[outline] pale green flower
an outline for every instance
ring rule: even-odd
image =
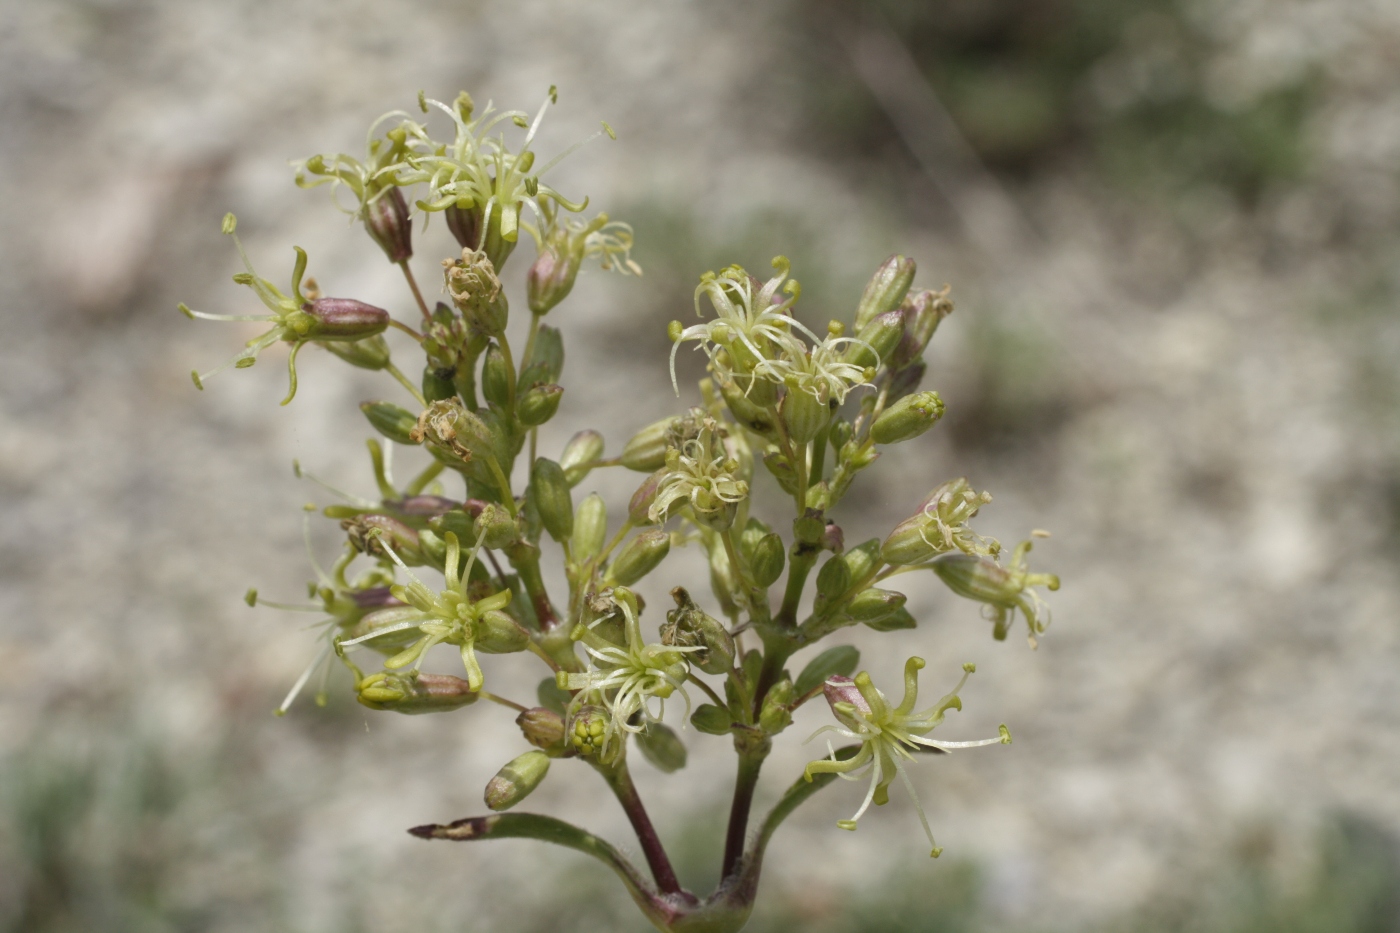
[[[742,465],[726,450],[716,422],[707,418],[702,421],[698,436],[669,449],[666,454],[665,470],[658,483],[656,496],[648,511],[648,518],[653,522],[664,522],[679,505],[688,505],[696,522],[721,530],[732,523],[736,505],[748,497],[749,484],[739,477]]]
[[[853,338],[830,334],[809,349],[794,341],[781,347],[782,355],[775,358],[762,360],[755,367],[755,375],[761,375],[813,396],[824,405],[834,400],[839,404],[843,403],[851,390],[862,385],[870,385],[875,373],[874,367],[862,367],[849,362],[845,359],[848,346],[862,342]]]
[[[1021,612],[1028,624],[1028,641],[1033,649],[1037,644],[1037,636],[1045,631],[1050,622],[1050,607],[1032,587],[1044,586],[1051,591],[1059,590],[1060,581],[1057,575],[1046,573],[1030,573],[1024,557],[1033,548],[1030,540],[1018,544],[1005,567],[985,557],[959,552],[944,553],[928,564],[948,587],[957,594],[984,604],[983,615],[994,623],[994,638],[1004,641],[1017,610]]]
[[[297,174],[295,180],[299,187],[310,188],[331,184],[332,198],[341,210],[360,219],[365,219],[369,207],[391,188],[404,184],[403,177],[413,169],[410,159],[418,150],[433,146],[424,126],[410,117],[407,112],[395,110],[381,116],[371,125],[366,137],[366,157],[362,160],[344,153],[319,154],[291,163]],[[339,193],[343,189],[350,191],[356,202],[352,208],[340,203]],[[397,118],[401,121],[381,137],[375,137],[383,123]]]
[[[943,850],[936,845],[925,814],[903,764],[914,759],[913,752],[922,748],[945,752],[955,749],[1011,743],[1009,731],[1002,724],[999,737],[976,741],[944,742],[923,737],[943,721],[947,709],[962,709],[959,693],[975,666],[965,663],[963,676],[954,689],[931,708],[915,713],[918,691],[917,674],[926,664],[921,658],[912,657],[905,663],[905,694],[899,706],[892,708],[882,692],[875,688],[867,672],[860,672],[854,681],[842,676],[831,677],[825,684],[825,694],[833,712],[843,726],[823,726],[812,737],[829,731],[861,743],[856,755],[843,761],[837,759],[833,749],[829,758],[808,763],[803,776],[810,781],[817,773],[834,773],[845,780],[862,780],[869,775],[869,788],[859,808],[850,820],[837,821],[840,828],[854,830],[858,821],[872,802],[879,806],[888,802],[888,788],[897,775],[910,793],[932,848],[931,855],[936,858]]]

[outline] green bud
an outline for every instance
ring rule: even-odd
[[[755,432],[766,437],[774,437],[776,424],[773,412],[760,403],[753,392],[746,394],[732,379],[717,378],[716,383],[727,406],[737,422]]]
[[[357,698],[360,703],[372,709],[392,711],[407,714],[420,714],[451,711],[476,702],[479,694],[471,690],[467,681],[450,675],[419,673],[380,672],[369,676],[357,684]]]
[[[385,437],[396,443],[407,445],[417,444],[412,435],[418,420],[416,416],[397,405],[387,402],[364,402],[359,406],[372,426]]]
[[[859,581],[865,579],[875,567],[880,558],[880,539],[872,538],[856,546],[846,550],[842,556],[847,565],[853,581]]]
[[[879,621],[903,607],[907,599],[905,595],[894,591],[871,587],[862,591],[852,598],[845,608],[845,614],[855,621],[862,622]]]
[[[790,495],[796,495],[799,480],[796,471],[787,457],[778,450],[772,450],[764,454],[763,459],[764,465],[775,478],[783,491]]]
[[[494,341],[487,347],[482,365],[481,382],[482,397],[489,403],[504,408],[508,403],[511,390],[509,365],[499,345]]]
[[[396,654],[422,637],[422,632],[416,628],[390,630],[402,623],[421,619],[421,614],[415,608],[398,605],[375,610],[366,614],[354,625],[345,631],[341,638],[346,641],[355,640],[366,647],[386,655]],[[366,641],[359,641],[381,631],[382,635],[378,637],[371,637]]]
[[[497,654],[515,653],[526,649],[530,642],[530,635],[513,617],[501,610],[488,610],[478,619],[475,645],[476,649],[486,653]]]
[[[488,783],[483,797],[488,808],[494,811],[508,810],[526,797],[546,778],[550,763],[550,757],[542,751],[529,751],[507,763]]]
[[[586,757],[601,752],[607,739],[607,727],[610,717],[606,709],[595,705],[585,705],[577,711],[569,729],[569,741],[578,754]]]
[[[581,262],[582,255],[566,249],[562,255],[558,255],[551,249],[545,248],[540,253],[527,274],[527,295],[530,309],[534,314],[543,315],[561,302],[572,291]]]
[[[523,386],[528,388],[538,384],[558,383],[561,377],[565,356],[562,335],[558,329],[543,324],[538,330],[529,357],[524,361],[519,382]]]
[[[733,638],[723,624],[703,611],[684,588],[676,587],[670,592],[678,607],[667,613],[667,623],[661,627],[661,643],[668,646],[688,648],[697,647],[702,650],[686,652],[688,660],[705,673],[726,674],[732,670],[735,647]]]
[[[793,525],[794,537],[798,543],[811,547],[821,546],[826,530],[826,521],[820,511],[808,508],[802,516],[795,519]]]
[[[437,534],[444,537],[449,532],[455,534],[460,542],[475,542],[477,536],[474,517],[470,513],[462,509],[455,508],[428,519],[428,527]]]
[[[484,531],[483,546],[490,549],[503,549],[515,544],[521,540],[521,531],[517,521],[504,506],[497,503],[488,502],[483,505],[481,510],[474,520],[474,531],[481,536]]]
[[[814,439],[830,420],[831,410],[828,404],[822,402],[814,395],[797,387],[795,383],[789,384],[780,406],[781,415],[789,437],[798,445],[804,445]]]
[[[943,416],[944,404],[937,392],[926,391],[904,397],[888,408],[875,420],[871,427],[870,436],[877,444],[894,444],[917,437],[931,428]]]
[[[687,749],[674,730],[660,722],[652,722],[640,733],[636,734],[635,740],[643,755],[651,764],[664,773],[674,773],[685,766],[687,759]]]
[[[665,466],[667,451],[670,445],[671,428],[682,419],[676,417],[669,417],[648,425],[634,435],[625,445],[621,458],[622,463],[626,468],[640,472],[651,473]]]
[[[382,335],[376,335],[368,338],[351,342],[341,341],[322,341],[319,345],[351,365],[366,370],[377,371],[387,368],[391,360],[390,348]]]
[[[855,331],[860,332],[877,316],[898,309],[911,287],[916,269],[915,261],[904,256],[894,255],[881,264],[867,284],[859,303],[855,317]]]
[[[777,581],[782,574],[785,563],[785,547],[781,536],[775,533],[769,533],[761,537],[748,548],[745,557],[754,583],[761,588],[767,588]]]
[[[732,595],[738,591],[739,581],[729,560],[725,549],[717,543],[708,549],[708,561],[710,573],[710,582],[712,591],[719,602],[722,613],[732,617],[739,613],[739,608]]]
[[[523,426],[532,427],[546,423],[555,415],[561,402],[564,389],[557,384],[546,384],[529,389],[520,397],[517,408],[517,416]]]
[[[607,510],[603,499],[596,493],[592,493],[579,504],[575,514],[574,527],[571,545],[571,554],[575,562],[581,565],[597,556],[604,546],[607,532]]]
[[[852,423],[844,419],[836,419],[832,424],[828,433],[828,437],[831,447],[838,452],[851,438],[853,431]]]
[[[441,370],[428,365],[424,370],[420,384],[425,400],[430,402],[453,399],[457,393],[453,370]]]
[[[873,630],[883,632],[913,629],[917,627],[917,621],[906,608],[901,607],[887,616],[871,620],[865,620],[864,624]]]
[[[850,646],[837,646],[824,651],[807,664],[799,675],[794,687],[795,696],[803,697],[821,688],[828,679],[834,676],[850,676],[859,664],[859,650]]]
[[[534,503],[544,527],[555,541],[563,542],[571,537],[574,524],[574,511],[569,484],[562,466],[545,458],[537,458],[532,466],[529,494]]]
[[[843,595],[853,582],[848,566],[841,556],[833,556],[826,561],[818,572],[816,587],[818,597],[828,601],[836,599]]]
[[[586,477],[592,468],[591,464],[603,457],[604,451],[604,438],[599,432],[591,430],[583,430],[574,435],[566,445],[559,460],[559,464],[564,470],[569,486],[574,487]]]
[[[779,734],[791,724],[792,717],[789,705],[792,701],[794,691],[792,682],[784,678],[771,688],[765,698],[760,711],[759,724],[763,731],[771,735]]]
[[[543,707],[536,707],[523,711],[516,719],[516,724],[520,727],[525,738],[531,744],[557,757],[565,751],[565,729],[563,717],[555,710]],[[548,681],[553,687],[553,680]]]
[[[691,717],[690,722],[698,731],[713,735],[724,735],[729,733],[734,723],[729,711],[712,704],[702,704],[694,712]]]
[[[654,570],[669,553],[671,542],[670,533],[658,528],[642,532],[631,539],[622,549],[609,568],[607,579],[615,585],[631,586]]]
[[[896,310],[876,316],[856,335],[860,343],[850,345],[846,355],[846,361],[857,366],[868,367],[886,364],[903,338],[904,332],[903,316]]]

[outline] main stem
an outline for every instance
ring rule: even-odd
[[[721,878],[728,878],[736,871],[742,860],[747,835],[748,823],[754,795],[762,765],[771,748],[771,741],[765,735],[756,741],[747,737],[741,738],[736,736],[735,742],[739,757],[735,787],[727,831]]]
[[[631,822],[637,835],[658,889],[667,894],[679,893],[681,888],[667,854],[644,807],[630,776],[626,764],[624,760],[614,767],[598,766]]]

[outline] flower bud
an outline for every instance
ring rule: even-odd
[[[729,711],[712,704],[701,704],[694,712],[691,717],[690,722],[698,731],[713,735],[724,735],[730,732],[734,724],[733,719]]]
[[[684,767],[687,761],[687,749],[675,731],[663,723],[653,722],[634,737],[643,755],[653,766],[664,773],[673,773]]]
[[[453,302],[469,323],[479,331],[491,335],[500,335],[504,331],[508,318],[508,305],[497,272],[497,268],[486,252],[464,249],[460,261],[443,260],[446,287]]]
[[[321,341],[320,346],[355,367],[373,371],[386,370],[391,360],[391,351],[382,334],[355,341]]]
[[[457,398],[437,400],[421,413],[411,435],[412,441],[425,443],[429,448],[450,458],[464,462],[496,456],[496,444],[492,431],[478,414],[468,411]]]
[[[903,336],[904,330],[903,316],[896,310],[879,315],[857,333],[857,339],[861,342],[849,345],[845,358],[847,362],[857,366],[866,367],[886,365]]]
[[[585,705],[575,714],[569,730],[569,741],[578,754],[585,757],[602,752],[608,737],[608,724],[611,716],[605,708],[594,705]]]
[[[556,711],[543,707],[534,707],[523,712],[516,718],[516,724],[520,727],[525,738],[531,744],[557,757],[564,752],[565,727],[562,716]],[[554,681],[548,681],[552,687]]]
[[[501,269],[517,244],[519,240],[505,240],[501,234],[501,212],[499,208],[492,210],[489,221],[485,219],[485,211],[482,206],[460,207],[455,205],[445,210],[447,226],[464,251],[483,251],[497,270]]]
[[[880,543],[879,538],[873,538],[844,552],[842,556],[854,581],[864,580],[874,567],[879,559]]]
[[[550,757],[542,751],[530,751],[519,756],[504,766],[487,784],[484,795],[486,806],[493,811],[504,811],[514,806],[530,794],[546,777],[550,763]]]
[[[780,410],[788,435],[799,447],[813,440],[830,419],[831,408],[811,393],[800,389],[795,382],[790,382],[780,405]]]
[[[858,305],[855,317],[855,331],[860,332],[877,316],[899,308],[912,284],[916,269],[915,261],[906,257],[894,255],[881,264],[867,284]]]
[[[913,629],[917,627],[917,621],[906,608],[901,607],[888,615],[876,619],[864,620],[863,624],[875,631],[883,632]]]
[[[833,522],[826,522],[820,544],[823,549],[831,551],[836,554],[841,554],[844,550],[844,533],[841,527]]]
[[[828,678],[823,685],[823,693],[835,717],[846,726],[854,729],[859,727],[859,723],[840,706],[848,706],[868,717],[871,712],[870,705],[855,682],[850,677],[838,675]]]
[[[855,670],[859,663],[859,650],[850,646],[837,646],[824,651],[807,664],[799,675],[794,687],[794,694],[798,697],[804,697],[821,686],[830,678],[837,675],[848,676]]]
[[[430,365],[425,367],[420,383],[424,400],[430,403],[437,401],[453,399],[457,394],[454,369],[448,368],[438,368]]]
[[[945,584],[957,594],[976,601],[999,605],[1013,603],[1023,589],[1006,569],[990,559],[960,552],[949,552],[939,556],[930,566]]]
[[[845,614],[856,622],[875,622],[887,617],[904,606],[907,599],[905,595],[894,591],[871,587],[862,591],[852,598],[845,607]]]
[[[765,466],[774,477],[783,491],[790,495],[796,495],[799,480],[796,471],[787,457],[779,451],[772,450],[764,454],[763,462]]]
[[[390,630],[404,622],[421,620],[421,613],[413,607],[398,605],[374,610],[366,614],[354,625],[348,628],[340,638],[345,641],[356,641],[364,646],[386,655],[395,654],[421,638],[422,633],[416,628]],[[375,633],[383,631],[382,635],[375,637]]]
[[[826,561],[818,572],[816,587],[818,597],[827,601],[836,599],[843,595],[853,582],[848,566],[841,556],[833,556]]]
[[[484,534],[482,541],[484,547],[491,549],[503,549],[515,544],[521,540],[521,534],[518,522],[502,504],[489,502],[484,504],[474,523],[474,528],[478,536]]]
[[[528,388],[538,384],[558,383],[561,377],[564,363],[564,348],[560,330],[546,325],[541,325],[538,329],[529,356],[523,362],[519,382],[523,386]]]
[[[376,514],[365,514],[342,520],[341,527],[346,532],[352,546],[359,552],[376,557],[386,556],[386,546],[394,551],[404,563],[410,566],[418,566],[426,563],[418,532],[399,520],[386,515]]]
[[[782,574],[785,563],[785,547],[781,536],[775,533],[770,533],[761,537],[753,545],[746,557],[753,581],[759,588],[766,588],[774,584]]]
[[[671,430],[681,419],[677,417],[669,417],[648,425],[635,434],[626,444],[621,456],[622,465],[629,469],[640,472],[651,473],[665,466],[667,451],[671,445],[670,440]]]
[[[559,464],[564,470],[570,488],[578,485],[591,471],[593,463],[603,457],[605,446],[604,438],[599,432],[591,430],[583,430],[574,435],[566,445],[559,460]]]
[[[793,698],[793,683],[785,678],[770,688],[765,698],[760,711],[759,724],[763,731],[771,735],[779,734],[791,724],[792,717],[789,705]]]
[[[363,218],[366,230],[371,237],[384,251],[389,261],[395,263],[403,262],[412,257],[413,253],[411,241],[412,227],[408,205],[400,190],[396,187],[389,187],[363,207]]]
[[[948,292],[947,288],[939,292],[922,290],[907,297],[900,308],[905,319],[904,335],[890,362],[891,369],[901,369],[910,365],[919,359],[943,318],[952,313],[954,304],[947,296]]]
[[[483,360],[480,386],[483,398],[489,403],[504,408],[508,403],[512,389],[509,365],[499,345],[493,341],[487,348]]]
[[[554,461],[543,458],[537,458],[531,468],[530,494],[545,529],[554,540],[562,543],[572,535],[574,524],[574,511],[569,486],[563,468]]]
[[[386,310],[353,299],[339,298],[319,298],[303,306],[301,310],[311,317],[304,336],[308,339],[330,341],[356,341],[382,333],[387,328],[390,317]]]
[[[488,610],[477,620],[475,648],[485,653],[498,654],[514,653],[526,650],[530,641],[530,635],[512,616],[501,610]]]
[[[527,274],[527,294],[530,310],[537,315],[543,315],[559,304],[572,290],[581,264],[582,254],[567,249],[561,257],[548,247],[540,253]]]
[[[701,670],[711,674],[727,674],[732,670],[735,647],[733,638],[723,624],[706,613],[696,604],[684,588],[677,587],[670,591],[678,606],[667,613],[667,621],[660,631],[662,644],[674,647],[692,648],[697,647],[702,650],[687,652],[687,659]]]
[[[558,410],[564,390],[561,386],[554,384],[538,385],[528,390],[520,397],[517,407],[517,417],[523,426],[532,427],[548,422]]]
[[[420,714],[451,711],[476,702],[479,694],[471,690],[467,681],[458,677],[442,674],[381,672],[367,677],[357,685],[357,697],[360,703],[372,709],[392,711],[407,714]]]
[[[975,493],[964,477],[941,484],[924,499],[916,513],[896,526],[881,547],[881,558],[893,565],[906,565],[918,563],[940,553],[956,548],[965,552],[980,554],[996,554],[1000,548],[999,542],[973,534],[966,524],[991,497],[987,492]]]
[[[412,435],[418,419],[415,415],[397,405],[387,402],[364,402],[359,406],[370,423],[380,434],[394,442],[405,445],[413,445],[420,442],[414,440]]]
[[[592,493],[579,504],[575,514],[574,527],[571,545],[571,555],[576,564],[582,565],[597,556],[604,546],[607,532],[607,514],[605,502],[597,493]]]
[[[716,382],[730,412],[740,424],[761,435],[769,437],[774,436],[776,425],[772,411],[760,404],[755,392],[746,393],[738,387],[734,380],[726,378],[717,378]],[[769,384],[764,380],[763,385]]]
[[[625,545],[610,567],[607,576],[613,585],[631,586],[653,571],[669,553],[671,543],[670,534],[664,530],[654,529],[639,533]]]
[[[656,523],[650,516],[651,507],[656,499],[662,480],[667,475],[667,471],[664,467],[647,477],[634,493],[629,502],[628,516],[631,523],[636,526],[644,526]]]
[[[453,205],[443,211],[446,225],[462,249],[476,250],[481,248],[481,212],[474,208],[465,208]]]
[[[887,409],[871,425],[870,437],[878,444],[894,444],[920,436],[934,425],[943,416],[944,404],[937,392],[927,391],[904,397]]]

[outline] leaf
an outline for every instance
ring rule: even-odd
[[[795,684],[795,692],[798,697],[804,697],[820,688],[831,676],[850,676],[859,664],[860,655],[858,649],[851,646],[837,646],[824,651],[807,664],[800,674]]]

